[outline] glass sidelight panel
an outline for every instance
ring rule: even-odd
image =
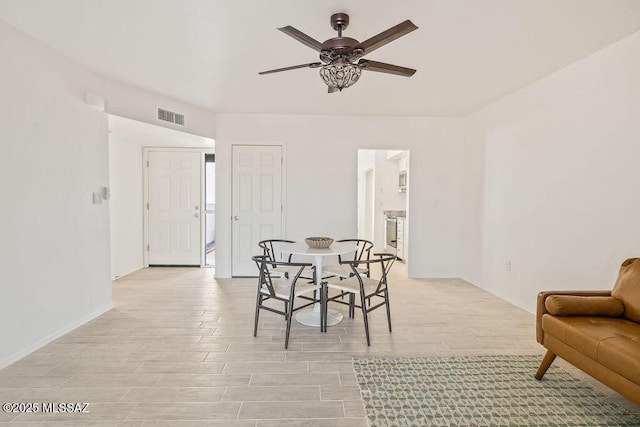
[[[205,219],[205,265],[211,267],[215,266],[215,154],[205,154],[205,207],[204,211]]]
[[[205,231],[206,235],[205,244],[205,265],[211,267],[215,266],[215,213],[206,213],[205,216]]]

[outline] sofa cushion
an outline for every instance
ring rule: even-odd
[[[555,337],[565,344],[568,345],[593,360],[597,360],[597,353],[598,345],[601,340],[611,336],[611,332],[607,321],[613,319],[604,317],[561,317],[547,314],[543,316],[542,323],[545,334],[549,334]]]
[[[611,295],[616,298],[622,301],[625,307],[624,317],[636,322],[640,322],[640,258],[631,258],[623,262],[615,285],[612,291]]]
[[[562,316],[603,316],[618,317],[622,316],[625,310],[623,303],[618,299],[613,297],[595,296],[557,295],[553,295],[545,298],[545,308],[550,314]]]
[[[595,317],[562,317],[545,314],[542,318],[542,326],[545,333],[553,336],[557,339],[593,360],[600,363],[615,372],[636,383],[640,383],[640,364],[638,360],[640,353],[640,324],[621,318]]]
[[[635,383],[640,385],[640,362],[639,358],[640,352],[640,324],[631,323],[630,329],[636,328],[635,333],[626,334],[631,330],[620,330],[620,336],[607,339],[601,342],[598,351],[598,362],[606,366],[613,371]]]

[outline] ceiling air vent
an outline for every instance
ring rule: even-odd
[[[182,114],[158,108],[158,120],[166,121],[172,123],[184,126],[184,114]]]

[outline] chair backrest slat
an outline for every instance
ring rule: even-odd
[[[263,250],[263,255],[268,257],[268,261],[283,261],[281,248],[282,244],[287,243],[295,243],[294,241],[283,239],[269,239],[258,242],[259,247]],[[291,255],[288,256],[287,262],[291,260]]]
[[[338,242],[348,242],[356,244],[356,249],[353,255],[352,261],[369,260],[370,258],[370,252],[373,246],[373,243],[367,240],[361,239],[344,239],[342,240],[338,240]],[[343,257],[338,255],[339,262],[343,262]]]
[[[259,272],[259,287],[265,286],[271,296],[275,296],[275,288],[274,288],[270,272],[267,266],[267,262],[269,261],[269,257],[266,254],[261,256],[253,256],[252,259],[256,264],[258,268]]]
[[[361,287],[364,285],[361,275],[357,268],[359,266],[363,264],[367,265],[367,270],[370,270],[372,265],[376,265],[379,264],[381,269],[381,274],[376,291],[377,292],[388,285],[387,277],[391,267],[396,259],[396,255],[385,253],[375,253],[373,259],[365,260],[355,260],[343,261],[340,263],[349,265],[354,275],[358,280]]]
[[[312,264],[308,263],[297,263],[277,261],[273,261],[266,255],[257,255],[252,257],[252,260],[257,264],[259,271],[259,287],[265,286],[271,296],[275,296],[276,294],[275,287],[273,281],[274,278],[272,274],[272,270],[268,268],[271,264],[275,269],[279,266],[294,267],[299,267],[298,271],[291,280],[291,285],[292,293],[296,282],[306,267],[311,267]],[[282,279],[279,275],[277,278]]]

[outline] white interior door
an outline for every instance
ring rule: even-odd
[[[201,153],[173,151],[149,151],[148,156],[149,195],[148,210],[148,265],[200,265],[201,209]]]
[[[232,163],[232,276],[257,276],[257,269],[250,257],[259,253],[258,242],[265,239],[274,238],[281,238],[282,224],[282,146],[233,146]]]

